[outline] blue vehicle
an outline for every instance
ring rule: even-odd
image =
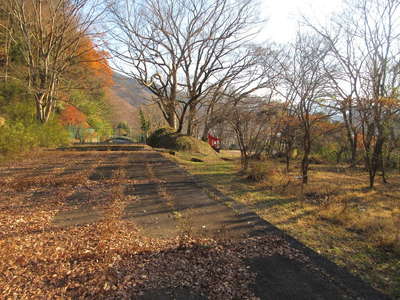
[[[135,143],[130,138],[124,137],[115,137],[110,139],[109,139],[105,141],[105,143],[110,144],[130,144]]]

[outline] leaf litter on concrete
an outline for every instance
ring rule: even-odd
[[[144,236],[134,222],[122,219],[126,198],[122,190],[129,184],[134,184],[134,180],[119,180],[124,177],[123,172],[104,180],[92,181],[88,179],[91,170],[96,169],[96,164],[92,164],[90,169],[77,170],[74,178],[67,171],[65,176],[61,176],[63,170],[58,168],[52,173],[28,177],[12,174],[2,177],[0,205],[0,295],[2,299],[60,298],[119,299],[139,298],[150,291],[162,290],[168,293],[180,289],[186,289],[195,295],[210,299],[257,299],[251,288],[256,276],[245,262],[248,258],[278,254],[306,262],[307,258],[276,235],[249,238],[240,240],[217,240],[209,238],[197,238],[183,232],[172,239],[157,239]],[[101,219],[94,223],[71,226],[60,226],[54,223],[54,218],[58,212],[84,205],[102,213]],[[88,193],[87,199],[83,203],[67,202],[73,193]],[[57,153],[38,159],[37,164],[48,163],[57,160]],[[102,154],[97,154],[96,159],[102,161]]]

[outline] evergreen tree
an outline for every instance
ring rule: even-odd
[[[139,111],[140,125],[140,127],[142,131],[142,138],[144,143],[147,143],[148,134],[150,130],[151,127],[150,120],[146,119],[146,117],[143,112],[141,108]]]

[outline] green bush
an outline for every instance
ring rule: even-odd
[[[36,124],[36,130],[38,130],[38,136],[37,134],[38,141],[38,145],[41,147],[52,148],[61,146],[65,146],[69,144],[69,134],[66,128],[64,127],[55,119],[43,125],[41,124]]]
[[[33,147],[35,142],[33,137],[27,135],[26,129],[22,123],[17,122],[13,124],[7,124],[0,128],[0,152],[5,155],[12,153],[21,152],[25,150],[29,150]]]
[[[69,143],[70,139],[68,131],[57,121],[57,113],[62,109],[62,102],[59,102],[54,113],[46,124],[42,124],[36,121],[36,112],[33,98],[28,92],[24,83],[17,81],[10,81],[7,83],[0,83],[0,116],[6,120],[4,124],[0,127],[0,155],[11,156],[15,154],[26,152],[39,147],[48,148],[52,148],[65,145]],[[108,112],[104,97],[101,93],[93,94],[86,94],[81,91],[73,91],[70,96],[71,102],[79,107],[87,116],[87,121],[102,139],[111,136],[111,125],[106,119]]]
[[[35,148],[42,147],[50,148],[67,144],[69,139],[68,133],[64,127],[60,125],[57,119],[53,119],[45,124],[41,124],[35,120],[35,108],[30,95],[26,93],[20,84],[11,82],[8,86],[0,85],[0,114],[6,120],[4,125],[0,126],[0,154],[3,156],[8,156],[29,151]]]
[[[174,130],[170,128],[160,128],[156,130],[148,137],[147,144],[153,147],[158,148],[164,148],[173,149],[175,145],[174,138],[175,140],[174,131]]]
[[[4,155],[10,155],[30,151],[35,148],[42,147],[50,148],[65,145],[68,143],[69,137],[68,132],[55,120],[45,124],[41,124],[34,122],[30,124],[25,124],[21,122],[6,122],[6,124],[0,128],[0,152]]]

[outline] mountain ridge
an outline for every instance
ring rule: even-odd
[[[106,100],[110,107],[111,113],[110,120],[113,125],[114,126],[121,122],[125,122],[135,131],[139,131],[140,129],[139,111],[140,107],[150,104],[151,98],[151,92],[139,84],[136,80],[115,72],[114,71],[113,78],[114,85],[106,91]]]

